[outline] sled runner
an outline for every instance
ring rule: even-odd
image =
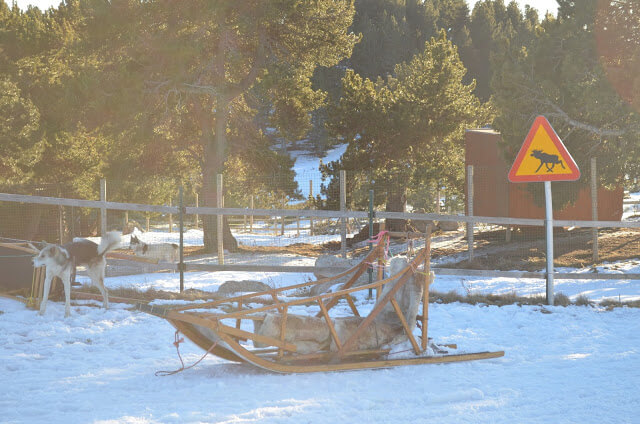
[[[390,277],[355,287],[358,279],[373,268],[379,267],[385,255],[385,247],[388,235],[381,233],[378,243],[362,262],[347,271],[332,277],[285,287],[203,303],[169,307],[161,306],[137,305],[140,310],[166,319],[180,332],[207,352],[230,361],[250,363],[261,368],[280,373],[294,373],[382,368],[397,366],[465,361],[501,357],[504,351],[454,354],[448,353],[455,345],[440,346],[428,340],[428,289],[433,277],[429,270],[430,248],[429,244],[410,261],[392,258]],[[351,294],[375,289],[377,299],[370,313],[362,317]],[[342,282],[335,291],[314,296],[301,296],[313,286],[331,281]],[[420,326],[420,335],[416,338],[413,329]],[[398,346],[410,346],[410,350],[398,351]]]

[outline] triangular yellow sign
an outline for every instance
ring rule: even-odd
[[[536,119],[515,160],[508,177],[511,182],[533,182],[556,181],[573,181],[580,178],[580,172],[577,165],[558,136],[545,117],[539,115]]]

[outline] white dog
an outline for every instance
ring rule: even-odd
[[[80,240],[61,245],[47,244],[32,261],[36,267],[45,266],[46,270],[43,297],[40,307],[40,316],[45,313],[47,301],[53,277],[59,277],[63,284],[65,295],[65,317],[70,316],[70,294],[71,284],[75,278],[77,265],[86,265],[87,273],[93,284],[97,286],[103,297],[103,308],[108,309],[108,294],[104,286],[106,261],[104,257],[105,253],[117,247],[120,243],[120,235],[116,232],[111,232],[102,237],[99,245],[89,240]]]
[[[174,243],[159,243],[149,244],[142,241],[132,234],[130,241],[130,249],[138,256],[146,257],[154,260],[172,262],[174,263],[178,261],[179,255],[179,246]]]

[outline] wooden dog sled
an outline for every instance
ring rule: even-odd
[[[456,345],[439,346],[429,341],[427,333],[430,274],[429,266],[430,250],[429,244],[400,272],[387,278],[357,287],[352,287],[357,280],[383,258],[386,235],[360,264],[334,277],[211,302],[170,307],[138,305],[140,310],[166,319],[180,332],[207,352],[230,361],[250,363],[261,368],[280,373],[296,373],[381,368],[397,366],[465,361],[502,357],[504,351],[455,354],[448,351]],[[373,334],[376,339],[391,327],[380,320],[381,315],[392,313],[401,326],[394,327],[401,336],[410,343],[412,352],[396,359],[389,345],[367,346],[362,339]],[[421,294],[422,314],[412,319],[403,313],[397,294],[409,283],[421,285]],[[303,333],[308,329],[300,328],[301,323],[311,325],[330,338],[330,344],[316,350],[313,343],[291,340],[294,326]],[[334,292],[308,297],[283,297],[288,292],[301,293],[314,285],[340,279],[348,279]],[[378,298],[371,312],[362,318],[350,294],[375,289]],[[302,317],[295,312],[317,307],[320,311],[313,317]],[[410,323],[417,323],[422,333],[416,338]],[[268,324],[271,332],[259,331]],[[340,338],[341,328],[347,328],[346,335],[344,330]],[[417,271],[422,264],[424,271]],[[265,305],[268,300],[274,303]]]

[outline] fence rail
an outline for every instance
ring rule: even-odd
[[[342,218],[351,218],[364,219],[368,218],[368,212],[348,210],[282,209],[215,208],[209,207],[184,207],[184,213],[190,215],[254,216],[285,217]],[[0,201],[23,203],[103,209],[112,210],[179,214],[180,206],[169,206],[97,201],[0,193]],[[451,215],[428,213],[417,213],[374,211],[375,218],[386,219],[396,219],[420,221],[440,221],[474,223],[483,223],[499,225],[524,226],[544,226],[544,219],[509,218],[499,217]],[[617,228],[640,228],[640,221],[593,221],[571,220],[553,220],[554,227]]]
[[[369,216],[369,212],[348,210],[282,209],[262,209],[211,207],[189,207],[123,203],[119,202],[73,199],[0,193],[0,202],[8,202],[97,209],[101,211],[111,210],[183,215],[211,215],[235,217],[243,216],[279,218],[282,224],[285,218],[297,219],[301,218],[338,219],[336,224],[341,236],[341,252],[344,256],[346,225],[341,225],[348,219],[366,220]],[[449,215],[434,213],[412,213],[377,211],[373,213],[376,219],[391,219],[421,221],[465,222],[473,232],[474,224],[489,224],[507,227],[521,226],[526,227],[544,227],[544,220],[479,216]],[[319,270],[314,266],[304,266],[229,264],[219,261],[218,265],[188,262],[176,264],[166,264],[165,268],[173,269],[177,271],[216,271],[300,272],[311,273]],[[549,276],[546,272],[500,271],[471,269],[455,269],[436,266],[432,268],[436,275],[467,276],[476,277],[544,279]],[[560,280],[572,279],[579,280],[640,280],[640,273],[558,273],[552,272],[553,278]],[[640,222],[558,220],[552,222],[555,227],[610,228],[626,228],[631,229],[640,228]],[[469,243],[470,259],[474,243]],[[217,258],[224,257],[224,253],[219,253]],[[481,243],[482,238],[478,236],[476,240]]]

